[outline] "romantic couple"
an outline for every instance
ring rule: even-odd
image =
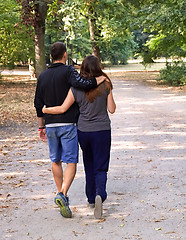
[[[73,216],[69,206],[69,201],[67,193],[71,185],[76,173],[76,166],[78,162],[78,140],[83,153],[83,158],[86,180],[86,193],[89,207],[94,208],[94,216],[98,219],[102,218],[102,204],[107,197],[106,189],[107,175],[110,157],[111,137],[111,132],[110,121],[107,110],[114,114],[116,106],[112,94],[112,83],[106,74],[101,70],[98,58],[92,55],[86,57],[82,63],[79,74],[73,66],[65,65],[67,58],[66,46],[60,42],[56,42],[51,47],[51,56],[53,60],[53,64],[46,70],[40,74],[37,84],[34,103],[37,113],[39,128],[39,136],[43,141],[48,140],[50,158],[52,162],[52,171],[58,192],[54,200],[56,204],[60,207],[60,212],[63,217],[70,218]],[[63,172],[62,162],[66,163],[66,167]]]

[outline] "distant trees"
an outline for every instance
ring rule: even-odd
[[[183,0],[176,0],[178,1],[170,0],[164,0],[160,1],[152,0],[148,0],[143,2],[137,12],[137,18],[136,25],[143,27],[144,31],[150,33],[154,32],[155,34],[151,35],[147,42],[146,47],[148,47],[148,52],[152,58],[156,59],[156,58],[160,57],[171,58],[169,57],[177,58],[186,57],[186,35],[185,31],[186,17],[186,2]]]
[[[183,63],[183,58],[186,57],[186,10],[186,2],[183,0],[163,0],[159,1],[153,0],[147,0],[141,4],[140,8],[137,12],[137,24],[140,24],[146,32],[150,33],[154,32],[143,46],[147,49],[140,54],[145,56],[144,60],[144,64],[148,63],[152,61],[152,59],[156,59],[161,57],[165,57],[167,59],[172,58],[173,62],[169,63],[167,60],[166,67],[160,71],[160,79],[168,82],[169,84],[178,86],[179,85],[186,85],[186,66],[184,62]]]
[[[33,51],[34,51],[34,47],[33,38],[32,40],[33,33],[32,28],[28,26],[28,27],[24,26],[21,22],[21,18],[20,9],[19,5],[17,4],[15,0],[0,0],[0,11],[1,15],[0,28],[0,63],[4,66],[8,66],[9,68],[13,68],[15,62],[27,62],[29,58],[33,60],[34,56]]]
[[[22,23],[27,26],[29,26],[27,25],[33,26],[35,34],[33,35],[35,35],[34,40],[35,38],[35,72],[37,78],[41,72],[42,71],[46,68],[45,57],[45,22],[47,14],[48,6],[48,4],[52,2],[52,0],[29,0],[31,1],[25,0],[17,0],[17,2],[21,5],[22,19]]]
[[[46,61],[49,61],[49,48],[51,44],[56,41],[62,41],[66,43],[68,47],[68,53],[72,58],[81,59],[86,55],[94,53],[101,61],[109,62],[112,64],[126,64],[129,57],[142,55],[145,63],[149,63],[158,57],[173,58],[181,58],[186,56],[186,38],[185,31],[186,13],[185,15],[186,4],[184,0],[162,0],[158,1],[154,0],[141,1],[129,0],[71,0],[67,1],[59,0],[0,0],[1,21],[0,24],[0,60],[3,65],[13,67],[15,62],[24,61],[30,59],[34,60],[36,75],[38,77],[41,71],[45,69]]]
[[[94,54],[100,59],[105,61],[109,61],[115,64],[122,63],[126,63],[128,58],[132,56],[134,50],[136,45],[133,40],[130,34],[129,28],[133,10],[130,2],[121,0],[116,1],[112,0],[104,0],[100,1],[96,0],[71,0],[64,3],[62,7],[64,16],[63,21],[64,19],[65,29],[68,29],[69,37],[68,35],[69,44],[73,46],[74,51],[77,56],[77,50],[82,58],[83,53]]]

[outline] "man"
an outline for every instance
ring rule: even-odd
[[[52,115],[48,114],[44,115],[42,111],[43,106],[50,107],[60,105],[63,103],[71,86],[84,89],[90,89],[95,87],[106,79],[104,76],[87,80],[80,76],[74,67],[65,65],[67,58],[66,46],[60,42],[55,42],[51,48],[51,56],[54,62],[51,67],[40,74],[37,84],[34,103],[37,114],[39,126],[39,135],[42,140],[45,141],[47,136],[48,141],[50,158],[52,162],[52,170],[58,193],[55,198],[55,202],[60,208],[60,212],[63,217],[71,218],[72,214],[69,205],[69,201],[67,195],[67,193],[76,174],[76,165],[78,161],[78,147],[77,130],[75,124],[77,122],[79,111],[75,102],[65,114]],[[64,173],[62,167],[61,160],[67,164]]]

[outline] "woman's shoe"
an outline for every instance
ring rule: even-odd
[[[103,212],[102,205],[102,199],[100,195],[97,195],[95,199],[95,206],[94,215],[96,219],[101,219],[102,217],[102,210]]]

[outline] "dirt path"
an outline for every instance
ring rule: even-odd
[[[1,161],[0,166],[0,239],[23,240],[27,239],[46,240],[78,239],[83,240],[107,240],[136,239],[151,240],[186,239],[185,209],[184,204],[186,189],[185,175],[186,169],[186,116],[186,97],[185,93],[172,91],[166,88],[159,88],[145,85],[139,82],[114,80],[114,94],[117,104],[117,112],[111,116],[113,137],[110,170],[108,176],[108,198],[104,205],[104,219],[100,221],[94,219],[92,210],[87,209],[84,191],[84,175],[81,155],[76,178],[69,192],[73,214],[73,219],[63,219],[53,202],[56,190],[51,171],[51,164],[48,158],[48,151],[47,144],[38,140],[36,131],[36,127],[20,129],[10,128],[1,129],[0,144]]]

